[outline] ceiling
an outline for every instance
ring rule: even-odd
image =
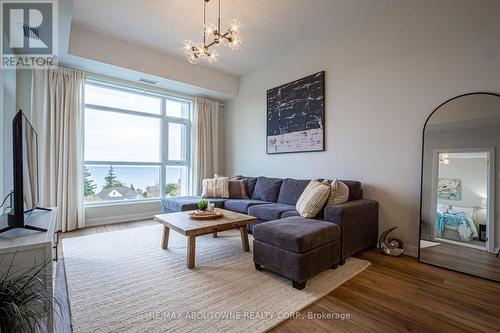
[[[272,58],[281,56],[305,39],[330,37],[363,19],[373,11],[379,9],[391,0],[249,0],[221,0],[222,18],[223,27],[234,17],[242,22],[243,47],[235,52],[226,47],[219,47],[220,58],[216,64],[204,64],[226,73],[239,76],[265,65]],[[73,23],[98,32],[160,51],[174,56],[183,57],[182,46],[184,40],[201,41],[202,12],[203,0],[74,0],[72,16]],[[217,0],[211,0],[209,4],[208,22],[215,22],[216,14]]]

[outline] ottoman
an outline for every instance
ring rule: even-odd
[[[341,260],[340,227],[335,223],[297,217],[291,217],[260,224],[254,226],[253,233],[254,238],[253,245],[253,254],[255,266],[257,270],[265,269],[279,274],[291,280],[294,288],[301,290],[305,287],[307,280],[326,269],[330,268],[335,269]]]

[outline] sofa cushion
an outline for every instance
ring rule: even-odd
[[[256,184],[255,189],[252,195],[252,199],[261,200],[271,202],[277,202],[277,201],[282,183],[282,179],[274,178],[262,177],[258,177]]]
[[[260,224],[253,227],[253,235],[255,239],[274,246],[283,249],[297,253],[303,253],[325,244],[336,240],[340,238],[340,227],[336,224],[329,222],[300,218],[302,217],[291,217],[287,218]]]
[[[297,202],[304,190],[310,182],[310,180],[300,180],[288,178],[283,180],[280,190],[277,202],[289,205],[296,205]]]
[[[264,201],[259,200],[249,199],[230,199],[224,202],[224,208],[233,211],[247,214],[249,207],[256,205],[267,204],[269,203]]]
[[[257,218],[257,219],[269,221],[272,220],[280,219],[283,212],[295,210],[295,206],[277,203],[273,203],[271,204],[264,204],[260,205],[252,206],[248,209],[248,214]]]
[[[197,205],[201,198],[200,196],[180,196],[178,197],[170,197],[162,199],[162,205],[164,209],[170,212],[176,212],[199,209]],[[214,203],[216,207],[220,208],[224,208],[224,202],[228,199],[212,198],[204,198],[208,201]]]
[[[345,180],[340,180],[349,187],[349,197],[348,201],[363,199],[362,188],[361,184],[359,181]]]
[[[300,213],[296,210],[292,210],[294,211],[287,211],[282,213],[281,218],[294,217],[300,217]]]

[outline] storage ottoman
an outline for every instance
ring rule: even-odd
[[[253,245],[253,253],[256,270],[266,269],[292,280],[293,287],[300,290],[304,288],[308,279],[328,268],[336,268],[341,260],[340,227],[334,223],[298,217],[291,217],[255,225],[253,231],[254,240]]]

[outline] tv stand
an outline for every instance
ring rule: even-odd
[[[0,233],[6,232],[13,229],[25,229],[37,231],[42,232],[47,232],[48,230],[43,228],[27,225],[25,225],[21,227],[11,227],[9,226],[2,229],[0,229]]]
[[[29,217],[20,223],[16,220],[15,221],[16,216],[13,214],[9,214],[7,217],[8,224],[4,228],[0,229],[0,234],[14,229],[24,229],[36,231],[41,232],[47,232],[47,229],[36,226],[29,225],[24,223],[30,220],[30,217]],[[49,208],[37,207],[36,208],[30,209],[24,212],[25,213],[30,213],[30,215],[31,215],[35,214],[35,210],[38,210],[50,212],[53,210]]]
[[[0,234],[0,256],[1,260],[0,269],[0,275],[4,274],[8,269],[11,263],[17,273],[21,274],[27,271],[33,270],[35,263],[37,264],[37,270],[43,264],[53,260],[57,260],[57,234],[55,233],[57,208],[53,208],[51,212],[47,213],[43,212],[33,212],[29,221],[30,226],[34,226],[47,229],[47,232],[35,232],[21,228],[17,228],[6,233]],[[50,263],[44,267],[39,276],[41,280],[38,286],[49,294],[46,296],[52,296],[59,288],[54,288],[54,281],[55,263]],[[50,313],[44,320],[40,322],[40,329],[34,330],[37,332],[48,332],[52,333],[59,330],[53,329],[53,324],[59,320],[58,311],[54,311],[54,314]],[[5,223],[6,215],[0,218],[0,228],[6,227]]]
[[[27,211],[24,212],[27,213],[31,212],[35,210],[50,211],[51,211],[53,210],[49,208],[39,207],[35,207],[35,208],[27,210]]]

